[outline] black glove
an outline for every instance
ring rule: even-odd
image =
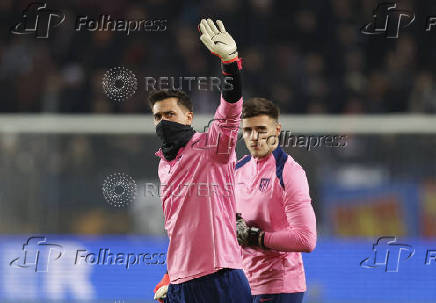
[[[250,247],[259,247],[266,250],[264,243],[264,231],[257,227],[254,226],[248,227],[245,221],[242,217],[240,213],[237,213],[236,216],[237,238],[239,244],[243,247],[249,246]]]

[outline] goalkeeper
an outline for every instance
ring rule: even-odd
[[[242,109],[242,103],[240,73],[241,65],[235,42],[219,20],[215,23],[211,19],[201,21],[200,26],[201,35],[200,39],[207,48],[221,59],[223,74],[232,78],[229,82],[234,89],[222,91],[220,103],[207,133],[196,133],[191,126],[193,117],[192,106],[188,96],[180,91],[157,91],[148,98],[153,114],[157,134],[163,143],[156,155],[161,158],[158,171],[160,182],[173,188],[182,188],[191,184],[205,184],[210,187],[211,181],[218,191],[207,195],[200,194],[195,190],[189,194],[172,194],[170,189],[161,194],[166,229],[169,239],[167,258],[168,273],[155,289],[155,299],[171,303],[216,302],[228,303],[232,302],[247,303],[251,301],[249,285],[242,269],[242,258],[236,236],[236,227],[234,223],[236,212],[236,203],[234,195],[227,195],[223,191],[228,183],[234,184],[234,169],[236,162],[235,148]],[[210,148],[210,142],[218,142],[215,147]]]
[[[278,122],[279,110],[271,101],[263,98],[252,98],[245,102],[243,107],[242,120],[243,139],[250,153],[237,162],[235,179],[237,187],[235,192],[238,212],[237,223],[237,238],[243,249],[243,267],[249,281],[253,297],[253,303],[263,302],[276,303],[301,303],[306,287],[305,276],[301,252],[311,252],[316,246],[316,219],[311,203],[307,178],[302,167],[278,145],[281,126]]]

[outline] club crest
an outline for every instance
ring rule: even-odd
[[[267,190],[270,183],[271,178],[261,178],[259,185],[259,190],[263,192],[265,192]]]

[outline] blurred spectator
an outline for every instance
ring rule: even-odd
[[[409,110],[413,112],[430,113],[436,113],[436,89],[435,80],[433,76],[430,72],[426,71],[422,71],[415,80],[414,82],[410,100],[409,103]]]
[[[265,0],[246,0],[244,4],[227,0],[200,4],[190,1],[175,4],[167,0],[141,1],[68,1],[51,5],[66,14],[66,21],[53,31],[48,40],[2,33],[0,47],[0,86],[9,88],[3,94],[0,112],[44,112],[81,113],[86,112],[109,113],[140,113],[148,110],[144,102],[147,92],[138,93],[124,104],[114,104],[103,95],[101,85],[102,74],[110,68],[121,65],[133,70],[138,76],[140,85],[144,76],[205,76],[219,73],[215,58],[209,56],[198,40],[197,23],[205,16],[223,19],[227,27],[238,42],[240,55],[244,58],[244,93],[246,97],[259,96],[271,98],[280,105],[283,113],[345,113],[357,111],[365,113],[404,112],[409,111],[434,112],[434,79],[430,79],[436,68],[427,63],[434,61],[430,39],[413,26],[396,39],[364,36],[358,29],[372,20],[372,13],[378,2],[371,0],[350,1],[342,0],[318,1],[309,3]],[[167,19],[167,30],[160,32],[135,32],[128,35],[122,32],[96,31],[74,32],[75,18],[81,14],[96,18],[102,14],[110,14],[113,19]],[[4,1],[0,7],[2,28],[9,28],[19,21],[26,3],[20,2]],[[192,90],[193,101],[198,113],[212,113],[216,103],[204,104],[216,98],[215,92],[199,92]],[[420,13],[428,7],[422,2],[403,1],[403,7]],[[368,105],[362,106],[362,99]]]

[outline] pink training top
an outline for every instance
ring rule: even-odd
[[[240,248],[236,238],[236,204],[233,189],[236,158],[235,149],[243,102],[241,98],[237,103],[228,103],[222,98],[207,133],[195,133],[189,142],[179,150],[176,158],[169,162],[164,158],[161,149],[155,154],[161,158],[158,171],[161,184],[161,196],[166,230],[169,237],[169,245],[167,253],[167,267],[171,283],[177,284],[215,272],[223,268],[242,269],[242,258]]]
[[[243,267],[249,281],[253,295],[266,294],[302,292],[306,291],[305,276],[301,252],[311,252],[316,246],[316,219],[311,203],[307,179],[304,170],[299,165],[278,146],[270,155],[260,159],[247,155],[242,158],[236,165],[236,188],[237,210],[247,222],[249,226],[256,226],[265,231],[264,245],[270,250],[250,248],[243,248]]]

